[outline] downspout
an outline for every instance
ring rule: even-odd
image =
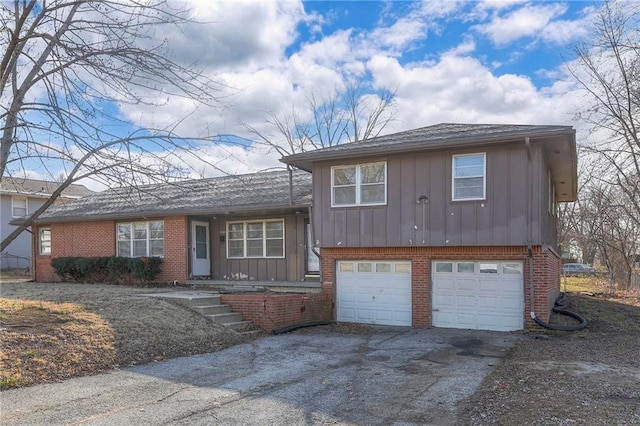
[[[531,199],[533,191],[531,187],[532,183],[532,159],[530,139],[529,137],[525,137],[525,145],[527,156],[527,178],[526,191],[525,195],[526,199],[527,224],[528,228],[527,233],[527,245],[529,268],[530,305],[530,315],[532,320],[535,320],[537,316],[535,313],[534,304],[534,263],[532,245],[532,221],[533,215],[532,208],[533,204]]]
[[[312,206],[309,206],[308,209],[309,219],[310,229],[310,233],[311,235],[309,236],[311,241],[309,241],[311,250],[320,260],[321,262],[322,258],[320,254],[317,250],[315,244],[314,223],[312,210],[313,210]],[[320,272],[322,272],[322,268],[320,268]]]
[[[525,145],[528,161],[527,168],[526,203],[526,208],[528,219],[528,229],[527,244],[529,268],[530,304],[530,315],[532,320],[537,324],[545,328],[555,330],[572,331],[581,330],[587,326],[587,320],[578,314],[570,311],[566,308],[566,293],[561,293],[557,299],[554,307],[551,311],[561,314],[569,316],[579,321],[579,324],[573,325],[560,325],[547,323],[538,318],[535,312],[534,306],[535,302],[534,293],[534,260],[532,244],[533,240],[533,226],[532,222],[533,214],[533,192],[532,188],[533,170],[530,137],[525,137]]]
[[[292,177],[293,172],[292,167],[289,165],[287,165],[287,169],[289,174],[289,199],[290,205],[293,205],[293,175]]]

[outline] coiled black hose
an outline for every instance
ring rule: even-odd
[[[586,319],[580,315],[567,309],[567,295],[565,292],[561,292],[555,302],[555,306],[552,310],[553,312],[571,317],[579,321],[579,324],[570,325],[550,324],[540,320],[536,315],[533,319],[537,324],[547,329],[565,331],[575,331],[583,329],[589,324]]]

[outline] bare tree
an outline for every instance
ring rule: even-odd
[[[183,116],[156,128],[142,127],[123,119],[115,112],[121,105],[162,106],[171,98],[178,97],[209,106],[218,106],[223,85],[192,67],[171,60],[165,39],[157,40],[167,27],[178,28],[189,21],[187,10],[176,10],[165,0],[67,0],[47,1],[25,0],[0,3],[0,138],[0,178],[17,174],[26,169],[37,169],[58,178],[62,169],[63,178],[60,186],[46,203],[1,243],[2,250],[48,208],[67,186],[89,176],[109,186],[145,183],[183,176],[189,168],[189,160],[183,153],[195,148],[196,138],[181,137],[175,131]]]
[[[275,132],[275,137],[244,122],[244,127],[257,138],[256,143],[265,145],[275,150],[282,156],[336,145],[341,143],[362,140],[378,136],[393,119],[395,112],[395,93],[387,90],[367,93],[362,84],[349,84],[344,92],[325,96],[311,95],[307,97],[306,110],[293,108],[290,114],[266,114],[265,121]]]
[[[597,174],[602,182],[617,188],[621,198],[616,204],[620,205],[636,225],[640,225],[640,136],[638,132],[640,128],[640,2],[636,1],[609,0],[603,4],[596,15],[592,40],[588,43],[576,45],[574,49],[577,59],[570,64],[569,69],[574,78],[586,92],[590,101],[578,117],[591,125],[591,132],[598,140],[582,148],[596,155],[596,161],[601,167]]]

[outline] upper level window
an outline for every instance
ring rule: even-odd
[[[486,199],[486,157],[485,153],[475,153],[477,154],[454,155],[452,168],[453,172],[452,197],[453,201],[464,200],[482,200]]]
[[[164,226],[163,221],[150,221],[146,222],[117,223],[117,255],[124,257],[162,257],[164,253],[163,247],[164,241]]]
[[[386,204],[386,162],[378,162],[376,163],[371,163],[332,167],[332,206],[382,205]]]
[[[27,198],[21,197],[12,197],[12,216],[16,218],[26,216],[28,212],[27,203]]]
[[[39,228],[39,253],[42,255],[51,255],[51,229],[47,227],[48,228]]]
[[[259,221],[231,222],[227,223],[227,258],[267,258],[271,257],[280,258],[284,257],[284,220],[280,219],[279,220]]]

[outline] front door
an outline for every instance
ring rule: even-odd
[[[314,245],[312,239],[311,226],[309,221],[305,221],[306,235],[306,245],[305,243],[306,251],[306,274],[311,275],[315,275],[319,274],[319,269],[320,265],[318,256],[314,252],[312,249]]]
[[[192,221],[192,276],[210,276],[211,274],[210,249],[209,236],[209,223],[204,222]]]

